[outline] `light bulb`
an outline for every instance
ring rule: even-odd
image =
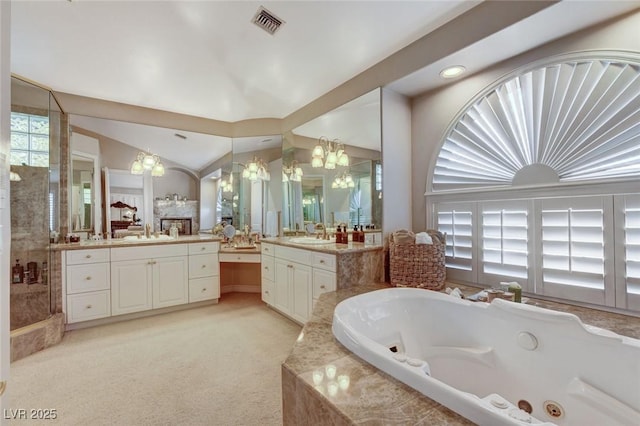
[[[312,152],[312,156],[315,157],[319,157],[320,159],[324,158],[324,150],[322,146],[320,145],[316,145],[313,150]]]
[[[323,161],[321,157],[314,156],[311,163],[312,167],[317,168],[323,167]]]

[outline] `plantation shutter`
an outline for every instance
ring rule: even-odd
[[[540,236],[541,270],[538,293],[548,296],[564,298],[585,302],[611,306],[615,304],[615,294],[612,263],[613,255],[613,218],[612,197],[584,197],[580,198],[547,199],[539,201]]]
[[[527,201],[502,201],[480,203],[481,221],[480,225],[481,245],[481,273],[479,279],[481,283],[488,285],[495,285],[502,281],[517,281],[527,290],[529,286],[530,252],[529,224],[531,207],[531,203]]]
[[[469,203],[440,203],[435,205],[437,225],[437,229],[441,232],[446,233],[446,241],[445,258],[447,269],[447,275],[453,279],[469,280],[470,281],[474,279],[473,256],[474,245],[473,218],[473,204]]]
[[[616,307],[640,311],[640,195],[633,195],[620,195],[615,197],[616,215],[616,259],[617,280],[616,285]]]

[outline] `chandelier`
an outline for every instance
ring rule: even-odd
[[[345,171],[346,172],[339,173],[335,178],[331,185],[331,189],[342,189],[353,188],[355,187],[355,183],[353,179],[351,174]]]
[[[150,170],[152,176],[157,177],[163,176],[165,171],[160,159],[157,155],[142,151],[138,153],[131,167],[131,174],[138,175],[142,175],[146,171]]]
[[[229,178],[228,180],[224,179],[221,179],[220,184],[220,188],[221,188],[223,192],[233,192],[233,174],[229,174]]]
[[[259,179],[266,181],[270,181],[270,174],[268,170],[268,166],[261,158],[254,157],[252,161],[245,165],[242,173],[242,177],[248,179],[252,181]]]
[[[297,182],[301,182],[303,174],[303,170],[295,159],[290,166],[283,166],[282,170],[283,176],[283,182],[289,182],[287,181]]]
[[[343,144],[336,139],[330,141],[324,136],[318,139],[318,143],[314,148],[312,152],[312,158],[311,165],[315,168],[323,167],[327,169],[335,169],[336,165],[341,166],[349,166],[349,158],[345,151]]]

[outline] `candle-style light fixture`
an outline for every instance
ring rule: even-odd
[[[284,164],[282,168],[283,176],[283,182],[289,182],[287,181],[297,182],[301,182],[303,174],[304,174],[302,169],[297,161],[293,160],[289,166],[284,166]]]
[[[332,189],[346,189],[355,187],[355,183],[351,174],[345,171],[344,172],[337,174],[332,183],[331,186]]]
[[[265,181],[270,181],[270,173],[268,169],[268,165],[260,158],[254,156],[253,160],[245,165],[242,173],[242,177],[254,181],[258,179]]]
[[[220,186],[223,192],[233,192],[233,174],[229,174],[229,176],[228,180],[224,178],[220,180]]]
[[[318,139],[318,143],[314,148],[312,152],[312,158],[311,163],[312,167],[317,168],[323,167],[327,169],[334,169],[338,166],[349,166],[349,158],[342,143],[337,139],[330,141],[324,136]]]
[[[160,160],[159,156],[146,152],[142,151],[137,154],[136,158],[132,164],[131,169],[131,174],[138,175],[142,175],[146,171],[151,171],[151,175],[155,177],[159,177],[164,175],[165,170],[163,165]]]

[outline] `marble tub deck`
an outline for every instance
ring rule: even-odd
[[[371,284],[323,294],[318,300],[311,318],[304,327],[289,356],[282,365],[283,424],[288,425],[317,425],[321,424],[342,425],[474,425],[470,421],[400,382],[362,360],[342,346],[333,336],[331,329],[334,308],[340,301],[358,294],[389,287],[385,284]],[[578,315],[584,323],[608,329],[628,337],[640,338],[640,318],[604,312],[591,309],[532,299],[529,304]],[[336,372],[333,380],[326,379],[326,366],[334,366]],[[477,292],[477,288],[458,286],[468,295]],[[321,371],[324,377],[319,381]],[[348,379],[348,386],[344,385]]]

